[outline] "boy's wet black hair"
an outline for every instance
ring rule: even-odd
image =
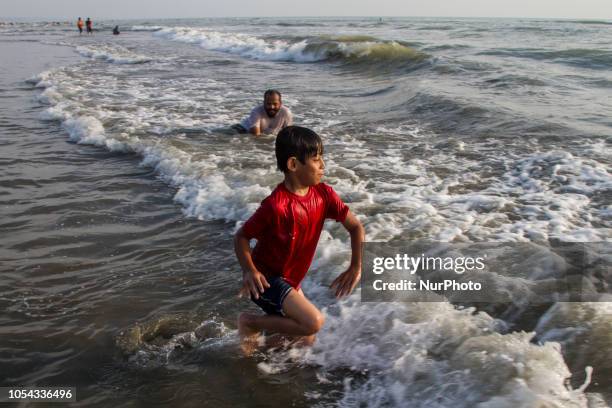
[[[296,157],[304,165],[307,158],[323,154],[323,144],[319,135],[310,129],[298,126],[288,126],[281,130],[277,136],[275,146],[275,150],[277,161],[277,167],[284,173],[288,172],[287,162],[290,157]]]

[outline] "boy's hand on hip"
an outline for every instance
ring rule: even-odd
[[[249,294],[255,299],[259,299],[259,294],[264,292],[270,286],[263,274],[256,270],[255,271],[247,272],[243,273],[243,286],[239,292],[239,296]]]
[[[359,281],[361,276],[361,268],[350,266],[345,272],[340,275],[334,280],[330,286],[331,290],[335,290],[335,296],[338,298],[350,294],[353,290]]]

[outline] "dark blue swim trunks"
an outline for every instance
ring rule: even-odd
[[[266,314],[284,316],[282,309],[282,305],[286,297],[292,289],[291,285],[285,281],[282,277],[272,277],[267,279],[270,286],[261,294],[260,294],[258,299],[251,298],[251,300],[259,306]]]

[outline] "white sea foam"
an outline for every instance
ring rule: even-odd
[[[473,309],[459,310],[446,303],[397,304],[393,303],[363,304],[354,297],[326,309],[326,324],[312,348],[271,353],[261,371],[276,373],[295,364],[307,364],[320,367],[319,376],[327,381],[344,382],[344,394],[339,406],[475,407],[527,407],[541,405],[572,407],[586,407],[586,400],[583,394],[574,391],[564,384],[570,375],[556,343],[548,343],[539,346],[531,343],[532,333],[497,334],[497,322],[483,313],[474,314]],[[344,372],[339,378],[336,369],[350,369],[349,373]],[[307,287],[308,293],[314,292],[312,287]]]
[[[375,213],[368,221],[368,238],[378,240],[402,236],[406,239],[425,237],[435,240],[490,240],[546,242],[550,237],[566,241],[595,241],[610,240],[610,228],[605,227],[609,214],[606,206],[595,205],[591,197],[604,196],[612,187],[612,177],[600,161],[575,156],[567,152],[534,153],[517,158],[513,157],[501,158],[502,166],[508,169],[500,178],[484,181],[477,170],[480,164],[473,164],[459,156],[448,156],[424,142],[417,142],[418,148],[428,152],[421,157],[405,159],[402,146],[389,146],[382,150],[360,157],[354,169],[361,173],[377,175],[377,171],[393,172],[397,179],[377,179],[368,189],[372,199],[371,205],[364,206],[363,211]],[[447,173],[442,178],[434,169],[439,168],[441,163]],[[483,186],[475,191],[463,186]],[[475,171],[464,171],[473,166]],[[463,152],[465,146],[457,150]]]
[[[50,86],[44,90],[37,98],[41,103],[51,105],[55,105],[61,102],[62,98],[63,98],[61,94],[57,92],[55,87]]]
[[[154,35],[170,40],[198,45],[206,49],[231,53],[255,59],[278,61],[288,61],[311,62],[323,59],[326,56],[319,56],[313,53],[305,53],[304,50],[307,44],[305,41],[292,44],[283,40],[269,41],[250,35],[238,33],[226,33],[194,28],[180,27],[175,27],[171,28],[165,28],[154,33]]]
[[[599,212],[591,210],[591,197],[612,190],[612,178],[603,164],[596,161],[575,156],[568,152],[555,151],[543,153],[534,153],[518,160],[507,175],[495,186],[496,190],[506,195],[519,195],[515,204],[519,213],[524,213],[526,220],[512,224],[510,232],[523,232],[526,237],[543,234],[547,237],[557,238],[565,241],[590,242],[610,239],[609,229],[593,227],[592,222]]]
[[[172,333],[164,325],[165,321],[171,321],[175,318],[178,322],[177,328],[181,327],[180,318],[171,316],[163,316],[158,319],[158,324],[151,327],[137,325],[120,334],[116,340],[117,343],[124,353],[129,355],[129,362],[140,368],[173,367],[173,361],[180,357],[181,353],[186,350],[196,349],[202,351],[216,350],[235,343],[237,337],[235,331],[229,329],[222,323],[213,318],[205,320],[192,330]],[[165,329],[164,336],[170,336],[170,338],[159,341],[160,334],[156,332],[161,327]],[[146,338],[153,339],[158,338],[157,344],[147,342]],[[185,369],[180,366],[176,369]]]
[[[98,45],[96,46],[80,46],[76,47],[77,52],[83,56],[106,61],[111,63],[120,64],[140,64],[152,61],[153,58],[137,54],[119,46]]]
[[[131,31],[158,31],[164,28],[163,26],[151,26],[139,25],[135,25],[130,28]]]
[[[352,373],[343,379],[345,392],[340,405],[449,407],[555,405],[560,406],[585,406],[584,395],[565,386],[569,372],[558,346],[551,342],[540,346],[531,342],[532,334],[500,334],[499,323],[484,313],[456,309],[448,303],[371,305],[358,302],[357,294],[334,306],[325,285],[346,263],[349,255],[346,235],[340,235],[338,223],[331,223],[324,233],[313,266],[318,274],[304,282],[304,289],[317,305],[325,307],[327,322],[313,348],[275,354],[260,368],[267,373],[278,372],[299,362],[320,367],[325,381],[335,381],[336,368]],[[399,145],[380,154],[368,144],[342,134],[332,141],[339,152],[328,156],[329,181],[366,225],[369,240],[410,239],[424,237],[446,241],[491,238],[528,241],[530,232],[566,238],[581,231],[600,238],[605,233],[580,216],[589,210],[589,203],[582,198],[608,188],[609,179],[596,162],[565,155],[535,154],[517,161],[508,158],[508,170],[502,179],[479,191],[452,190],[459,185],[483,181],[468,172],[457,171],[445,177],[437,175],[430,163],[442,162],[458,170],[466,162],[443,155],[406,160]],[[223,220],[238,223],[246,219],[279,179],[269,148],[261,149],[255,142],[229,135],[215,146],[212,130],[235,118],[221,106],[228,85],[216,81],[186,82],[174,78],[161,83],[149,78],[120,83],[78,75],[78,71],[52,70],[36,78],[50,107],[46,110],[46,118],[60,121],[74,142],[103,146],[111,150],[135,152],[142,156],[142,164],[156,169],[160,176],[178,189],[175,197],[187,215],[209,220]],[[163,136],[183,127],[198,128],[211,138],[204,150]],[[377,180],[374,184],[360,174],[379,168],[381,157],[385,158],[383,169],[392,169],[398,180]],[[542,212],[553,218],[542,222],[529,216]],[[203,106],[197,95],[202,93],[216,103]],[[82,95],[95,85],[97,98],[93,100]],[[559,176],[566,177],[553,186],[544,181]],[[583,192],[568,192],[560,187],[570,184]],[[513,221],[507,213],[515,209],[522,218]],[[540,172],[535,167],[557,170]],[[364,166],[350,165],[351,160]]]
[[[204,158],[196,159],[193,152],[174,146],[172,140],[144,138],[136,135],[144,130],[160,133],[185,126],[199,126],[216,128],[228,119],[222,115],[213,116],[212,121],[204,121],[200,124],[183,116],[161,111],[159,107],[141,107],[132,112],[100,109],[85,109],[78,98],[84,90],[81,86],[75,86],[75,81],[70,81],[70,73],[60,70],[39,75],[41,86],[47,86],[41,97],[52,105],[43,113],[42,118],[48,120],[59,120],[67,131],[71,141],[82,144],[90,144],[107,148],[112,151],[134,152],[143,156],[142,164],[155,168],[162,177],[178,189],[175,199],[184,205],[186,215],[207,219],[224,219],[230,221],[242,221],[256,209],[257,205],[270,191],[268,186],[269,171],[252,171],[246,181],[243,172],[234,168],[235,164],[231,158],[209,154]],[[121,120],[122,133],[108,132],[103,123],[114,123]],[[136,89],[130,95],[138,99],[149,99]],[[185,94],[176,94],[176,100],[185,100]],[[251,160],[255,152],[244,152]],[[67,97],[65,93],[76,94],[77,98]],[[170,99],[170,92],[160,97]],[[87,80],[82,86],[88,86]],[[262,163],[270,160],[266,157]],[[239,154],[237,160],[243,159]]]
[[[51,86],[51,84],[48,79],[52,75],[54,71],[52,70],[48,70],[50,71],[45,71],[37,75],[35,75],[26,80],[26,82],[35,85],[35,87],[40,88],[46,88]]]
[[[559,342],[564,349],[569,367],[579,367],[587,363],[593,366],[593,374],[594,382],[604,385],[609,384],[612,373],[612,361],[602,351],[612,349],[612,339],[610,335],[612,331],[612,297],[606,302],[590,303],[586,302],[576,303],[556,303],[540,318],[536,329],[539,342],[552,341]]]
[[[508,157],[508,171],[504,177],[478,192],[449,190],[455,186],[480,183],[477,173],[457,172],[443,178],[430,170],[432,161],[443,162],[458,169],[466,165],[461,160],[444,157],[404,159],[401,148],[391,146],[380,152],[371,152],[369,146],[348,135],[325,135],[341,152],[350,146],[339,162],[332,156],[327,156],[328,170],[327,181],[335,187],[365,224],[369,241],[385,241],[395,238],[410,239],[424,237],[440,241],[486,239],[518,241],[546,241],[550,236],[568,240],[606,240],[606,230],[592,225],[593,220],[606,217],[606,209],[590,210],[590,196],[610,187],[610,177],[598,162],[577,158],[567,153],[536,154],[516,161]],[[244,220],[271,188],[270,180],[277,179],[271,158],[263,154],[260,159],[271,171],[245,173],[233,170],[242,166],[242,158],[233,151],[234,159],[220,173],[217,166],[224,160],[213,156],[195,159],[192,152],[176,148],[163,141],[138,138],[132,135],[142,132],[164,135],[181,128],[199,128],[206,132],[233,120],[223,109],[207,118],[211,105],[195,116],[192,109],[200,109],[200,102],[189,98],[189,92],[206,93],[208,99],[224,94],[224,84],[213,81],[203,82],[206,89],[220,89],[214,92],[193,90],[176,80],[165,83],[163,92],[150,93],[150,80],[143,80],[144,87],[137,82],[126,88],[108,89],[108,103],[119,97],[134,101],[139,105],[136,110],[128,105],[121,111],[100,109],[83,111],[79,101],[63,98],[62,94],[85,92],[87,81],[76,89],[58,90],[58,83],[50,81],[50,73],[43,73],[37,78],[38,86],[47,87],[40,97],[52,105],[45,113],[46,119],[71,120],[65,125],[74,141],[106,145],[106,139],[117,139],[108,145],[115,149],[133,151],[143,154],[143,163],[157,168],[161,175],[178,188],[176,199],[183,204],[186,214],[204,219]],[[377,169],[388,170],[403,177],[397,181],[381,180],[371,183],[359,176]],[[108,134],[100,128],[105,121],[121,123],[121,131]],[[58,80],[70,83],[69,75],[58,75]],[[234,148],[230,137],[225,148]],[[142,103],[153,99],[157,101],[153,104]],[[176,111],[182,105],[186,110]]]

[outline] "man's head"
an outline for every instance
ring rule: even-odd
[[[310,129],[298,126],[289,126],[280,131],[276,139],[275,148],[278,169],[287,175],[294,174],[303,185],[315,185],[319,183],[325,167],[323,160],[323,144],[320,136]]]
[[[277,114],[280,109],[282,105],[282,97],[280,92],[274,89],[268,89],[264,94],[264,108],[266,112],[269,117],[273,117]]]

